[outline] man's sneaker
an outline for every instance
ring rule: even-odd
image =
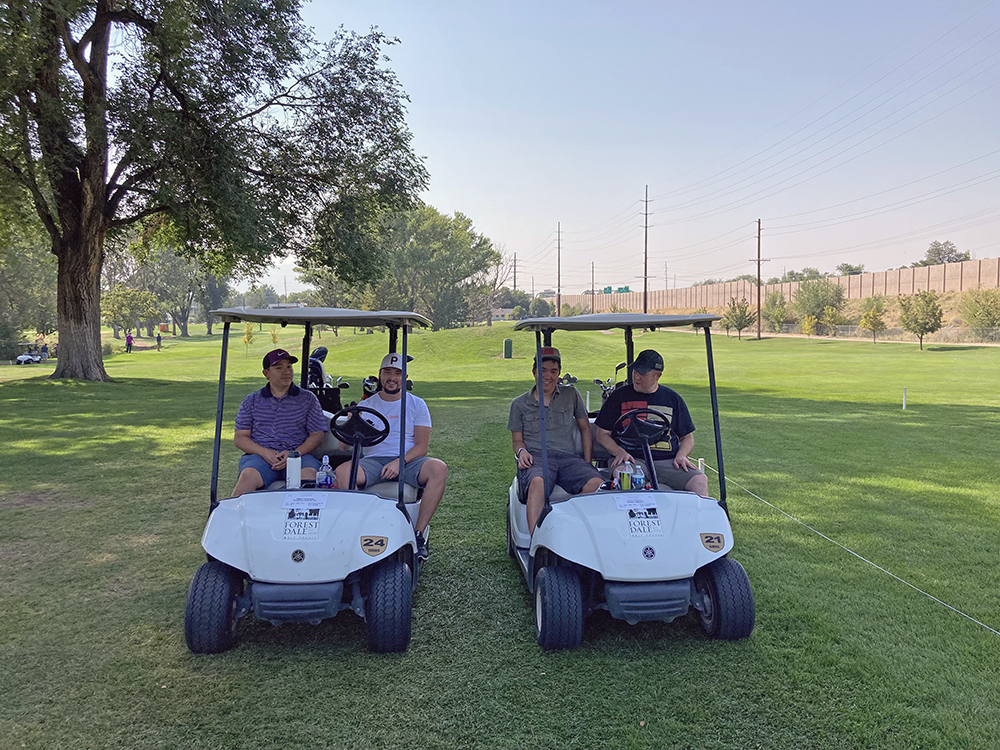
[[[417,548],[417,558],[420,560],[428,560],[429,554],[427,543],[421,531],[415,531],[415,537]]]

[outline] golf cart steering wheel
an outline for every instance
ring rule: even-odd
[[[620,445],[630,451],[642,449],[646,445],[654,444],[659,442],[670,434],[670,419],[664,413],[648,408],[641,408],[629,411],[621,415],[615,422],[610,431],[611,437]]]
[[[373,446],[385,440],[390,432],[390,427],[386,418],[380,413],[370,408],[361,406],[350,406],[336,413],[330,420],[330,430],[341,442],[353,445],[358,444],[363,447]],[[371,423],[361,415],[372,415],[380,422],[381,426]]]

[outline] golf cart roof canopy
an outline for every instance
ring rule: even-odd
[[[225,323],[251,322],[256,323],[274,323],[284,326],[289,324],[370,327],[406,324],[410,326],[431,327],[431,321],[420,314],[404,311],[366,311],[351,309],[316,307],[302,307],[300,308],[275,308],[263,309],[233,308],[213,310],[211,314],[219,318]]]
[[[519,321],[514,327],[514,331],[523,330],[543,331],[550,330],[585,331],[604,330],[615,328],[659,328],[692,325],[707,328],[715,321],[721,320],[721,316],[706,314],[682,315],[665,315],[634,313],[601,313],[567,317],[531,318]]]

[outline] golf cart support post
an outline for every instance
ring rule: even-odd
[[[430,327],[430,320],[417,313],[402,311],[366,311],[336,308],[305,307],[285,309],[257,309],[235,308],[212,310],[211,314],[223,322],[222,348],[216,418],[211,485],[210,512],[218,506],[218,482],[229,333],[231,324],[242,322],[279,324],[282,328],[292,324],[304,326],[299,387],[307,388],[308,362],[313,325],[373,328],[386,327],[389,331],[389,353],[397,352],[398,334],[402,328],[402,379],[405,384],[407,377],[407,333],[413,326]],[[398,480],[398,507],[409,518],[404,502],[403,475],[401,470]],[[403,397],[400,407],[401,424],[405,424],[407,399]],[[405,430],[400,430],[400,456],[405,455]]]
[[[565,318],[534,318],[521,320],[514,326],[514,330],[534,330],[536,335],[536,386],[538,394],[542,394],[541,367],[541,350],[543,346],[551,346],[552,333],[556,330],[581,331],[598,331],[621,327],[625,333],[627,368],[627,382],[631,382],[631,376],[634,359],[634,346],[632,333],[634,328],[654,330],[658,328],[677,327],[690,325],[703,330],[705,338],[720,491],[719,503],[728,517],[728,511],[716,383],[710,329],[712,322],[722,320],[720,316],[705,314],[683,315],[627,314],[609,313],[584,315]],[[548,466],[545,409],[540,407],[540,421],[542,464]],[[537,523],[541,524],[551,509],[550,495],[551,489],[547,470],[544,474],[545,479],[544,506]]]

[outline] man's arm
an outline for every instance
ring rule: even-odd
[[[625,461],[630,461],[635,462],[634,457],[627,451],[614,441],[609,430],[597,426],[597,442],[605,448],[613,457],[610,467],[612,468],[616,467]]]
[[[407,463],[418,457],[428,456],[430,433],[431,435],[431,427],[416,425],[414,428],[414,446],[404,454],[404,461]]]
[[[513,449],[517,463],[518,469],[525,469],[529,467],[533,464],[533,457],[526,447],[523,438],[523,432],[519,431],[512,431],[512,439]]]
[[[296,450],[302,455],[310,453],[316,448],[320,446],[324,441],[326,434],[326,430],[311,432],[306,439]]]
[[[251,430],[235,430],[234,443],[237,448],[247,454],[253,454],[262,456],[273,468],[283,459],[281,453],[272,449],[261,446],[251,439]]]
[[[583,457],[586,462],[590,463],[592,457],[593,439],[589,418],[583,417],[576,420],[581,433],[583,452]]]
[[[698,466],[690,461],[689,456],[694,446],[694,437],[692,432],[678,438],[679,442],[678,450],[674,458],[674,464],[677,469],[684,470],[689,470],[696,469]]]

